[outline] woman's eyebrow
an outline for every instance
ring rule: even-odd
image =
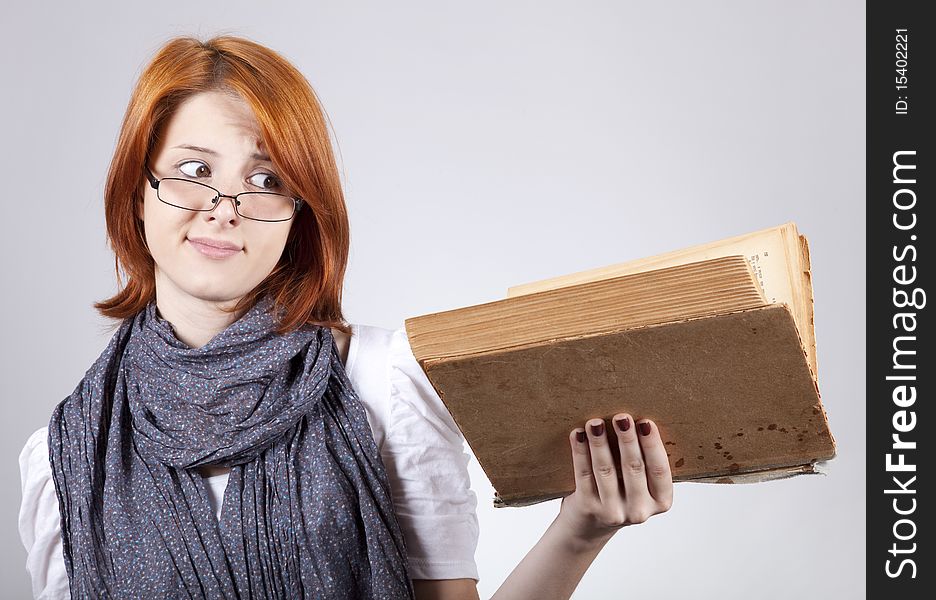
[[[181,145],[174,146],[173,149],[177,148],[180,149],[185,149],[203,153],[213,156],[218,156],[217,152],[211,149],[189,144],[179,144]],[[264,153],[253,153],[250,157],[256,160],[260,160],[270,162],[270,156]]]

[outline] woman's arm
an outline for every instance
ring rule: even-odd
[[[599,419],[588,421],[584,430],[576,429],[570,435],[576,490],[562,500],[559,513],[542,537],[515,568],[493,596],[492,600],[568,599],[599,552],[618,529],[628,525],[643,523],[652,515],[668,511],[672,504],[673,488],[668,458],[657,428],[650,420],[643,419],[634,425],[630,414],[615,415],[613,429],[606,433],[604,422]],[[455,579],[451,580],[414,580],[416,596],[419,600],[476,600],[478,595],[474,579]],[[613,458],[609,443],[617,443],[622,461],[618,464]]]

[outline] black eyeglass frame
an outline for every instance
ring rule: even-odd
[[[156,191],[157,197],[160,201],[166,204],[183,210],[187,210],[195,212],[211,212],[219,205],[218,201],[222,198],[231,198],[234,202],[234,208],[237,215],[242,218],[255,221],[266,222],[284,222],[293,219],[302,207],[305,201],[298,197],[292,197],[284,194],[280,194],[273,192],[255,192],[247,191],[232,195],[224,194],[212,186],[203,183],[182,178],[168,177],[157,179],[146,165],[144,169],[151,187]],[[238,197],[247,194],[262,194],[283,196],[294,200],[294,209],[292,214],[287,218],[274,220],[253,218],[241,214],[238,209]],[[176,205],[166,201],[159,196],[159,184],[164,180],[176,180],[201,186],[211,190],[215,192],[214,207],[207,209],[193,209]]]

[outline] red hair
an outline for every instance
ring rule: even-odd
[[[107,177],[104,195],[107,236],[114,253],[119,291],[112,297],[93,305],[104,316],[118,320],[134,316],[155,298],[155,263],[145,243],[143,225],[134,208],[143,199],[144,170],[161,129],[181,103],[194,94],[209,91],[235,92],[249,104],[260,126],[262,141],[282,181],[312,209],[297,212],[282,257],[270,274],[230,310],[235,313],[250,309],[261,295],[270,293],[276,307],[285,310],[277,331],[282,334],[308,322],[351,332],[341,313],[341,295],[350,242],[348,216],[323,111],[310,84],[292,64],[276,52],[248,39],[224,35],[203,42],[193,37],[176,37],[163,45],[141,75],[129,101]]]

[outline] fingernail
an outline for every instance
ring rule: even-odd
[[[587,438],[586,433],[583,429],[582,431],[578,431],[576,434],[577,440],[580,443],[584,443]]]
[[[624,432],[628,431],[630,427],[630,418],[625,417],[616,421],[617,424],[620,430]]]
[[[593,436],[600,436],[604,435],[605,429],[603,420],[600,424],[596,425],[590,425],[591,431]]]
[[[642,422],[637,424],[638,430],[640,434],[645,436],[650,434],[651,430],[651,425],[647,422]]]

